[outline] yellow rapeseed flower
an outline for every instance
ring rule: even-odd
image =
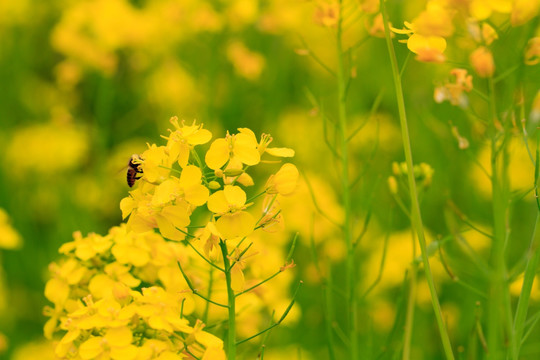
[[[243,210],[251,204],[246,204],[246,194],[240,187],[231,185],[226,185],[223,190],[219,190],[209,197],[207,205],[209,210],[219,217],[216,221],[216,227],[220,234],[225,239],[229,239],[237,237],[243,237],[249,235],[253,230],[255,226],[255,220],[252,215]]]
[[[195,120],[192,125],[185,125],[185,121],[182,121],[182,125],[178,124],[178,117],[173,117],[169,120],[175,127],[174,131],[168,130],[171,132],[169,136],[164,138],[168,139],[167,148],[169,152],[169,156],[173,159],[176,159],[181,167],[185,167],[188,163],[190,152],[195,145],[199,145],[207,143],[211,139],[212,135],[210,131],[202,128],[202,124],[198,125],[197,126]]]

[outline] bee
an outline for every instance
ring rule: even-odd
[[[143,170],[140,167],[142,162],[142,158],[137,154],[133,154],[130,159],[127,170],[127,183],[129,187],[133,187],[136,181],[142,177]]]

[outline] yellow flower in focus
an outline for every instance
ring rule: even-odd
[[[446,41],[443,37],[435,36],[426,36],[417,34],[413,34],[407,41],[407,46],[413,53],[417,54],[416,59],[423,62],[445,62],[445,57],[443,54],[446,48]]]
[[[525,64],[530,65],[535,65],[539,63],[540,63],[540,37],[534,37],[528,41],[528,45],[526,50],[525,53]]]
[[[257,80],[260,76],[265,66],[265,58],[260,54],[249,50],[244,44],[239,41],[234,41],[229,44],[227,48],[227,57],[233,66],[237,74],[251,81]]]
[[[174,159],[178,158],[178,163],[182,168],[186,166],[188,162],[191,149],[196,145],[206,144],[211,139],[212,135],[210,131],[202,128],[203,124],[196,125],[195,120],[192,125],[185,125],[184,121],[182,121],[182,127],[178,122],[178,117],[172,117],[170,121],[176,129],[175,131],[171,131],[171,134],[165,139],[168,139],[167,148],[169,152],[169,156]]]
[[[224,239],[229,239],[237,237],[243,237],[248,235],[253,232],[256,222],[252,215],[243,210],[251,204],[246,204],[246,194],[239,186],[226,185],[223,190],[219,190],[210,196],[207,203],[208,209],[219,217],[216,221],[216,228]]]
[[[0,248],[9,249],[16,249],[22,245],[22,241],[20,236],[18,232],[12,227],[8,214],[0,207]]]
[[[471,53],[469,60],[472,66],[475,71],[479,77],[485,78],[493,76],[495,69],[495,65],[494,61],[493,56],[490,50],[485,47],[480,47]]]
[[[217,139],[213,142],[205,157],[206,164],[213,170],[217,170],[224,166],[228,161],[234,164],[232,168],[239,169],[238,162],[250,166],[257,165],[261,160],[261,156],[265,153],[278,157],[291,157],[295,154],[294,150],[287,148],[271,148],[267,146],[274,140],[269,134],[262,134],[260,142],[258,142],[253,131],[247,128],[238,128],[239,134],[230,135],[228,132],[225,138]]]
[[[511,22],[513,26],[518,26],[522,25],[526,23],[530,20],[537,16],[540,10],[540,1],[536,0],[514,0],[512,3]]]
[[[162,206],[173,201],[184,200],[195,207],[203,205],[206,201],[209,195],[209,190],[201,184],[202,174],[201,170],[197,167],[192,165],[188,165],[181,172],[180,178],[172,177],[166,180],[156,187],[152,201],[152,205],[157,206]]]
[[[228,132],[225,138],[221,138],[214,140],[205,156],[206,165],[214,170],[220,169],[224,165],[232,158],[236,158],[245,165],[252,166],[258,164],[260,161],[260,155],[257,149],[258,143],[252,134],[239,129],[239,134],[230,135]]]
[[[150,147],[140,156],[144,160],[140,166],[143,172],[143,178],[153,184],[160,183],[169,177],[171,165],[177,160],[169,155],[165,146],[157,146],[153,144],[148,146]]]
[[[150,194],[144,193],[139,188],[130,192],[130,196],[121,200],[120,205],[122,212],[123,218],[129,217],[127,224],[134,231],[138,233],[143,233],[158,227],[163,236],[169,239],[179,241],[185,239],[185,234],[177,229],[182,229],[189,225],[191,212],[190,205],[182,199],[173,204],[170,202],[165,203],[153,202],[154,197]],[[161,185],[165,184],[164,187],[168,187],[171,183],[166,181]],[[167,197],[167,194],[162,195]]]

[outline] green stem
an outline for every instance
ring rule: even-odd
[[[227,290],[228,300],[228,325],[227,346],[227,350],[228,360],[235,360],[236,356],[236,328],[235,305],[235,296],[234,291],[232,288],[231,269],[230,262],[228,256],[228,252],[226,244],[223,240],[220,240],[220,246],[223,258]]]
[[[412,333],[414,318],[414,313],[416,300],[416,296],[418,263],[413,260],[411,266],[409,291],[405,324],[404,341],[402,360],[409,360],[410,358],[412,337]],[[412,240],[413,254],[412,259],[414,260],[416,257],[416,243],[415,234],[413,230],[412,235]]]
[[[503,325],[506,324],[508,336],[512,336],[510,329],[512,322],[505,259],[505,246],[507,235],[508,189],[508,175],[507,171],[508,159],[507,148],[504,141],[505,133],[496,115],[494,83],[492,78],[488,78],[490,114],[492,139],[491,144],[491,170],[493,226],[494,228],[490,262],[492,269],[488,308],[487,341],[489,352],[489,359],[503,359],[504,329]],[[502,134],[503,139],[499,138]]]
[[[425,273],[426,278],[430,291],[432,303],[445,354],[448,360],[453,360],[454,357],[448,333],[444,324],[440,304],[437,295],[427,253],[427,249],[419,203],[416,185],[414,177],[411,143],[409,133],[402,87],[396,55],[390,35],[389,22],[384,0],[380,0],[380,5],[385,31],[386,41],[390,58],[397,100],[403,144],[408,171],[408,179],[412,210],[411,213],[413,226],[416,231],[421,250]]]
[[[349,320],[349,324],[348,328],[350,341],[350,358],[355,360],[358,359],[358,345],[357,336],[358,332],[357,317],[357,308],[356,289],[354,248],[352,240],[351,227],[351,202],[349,178],[349,163],[347,125],[346,98],[346,94],[347,82],[345,78],[345,69],[343,57],[342,36],[342,12],[343,0],[339,0],[340,9],[337,30],[336,48],[338,65],[337,70],[338,101],[339,124],[338,129],[341,145],[341,163],[342,171],[341,175],[342,187],[342,199],[345,215],[345,220],[343,226],[344,236],[347,249],[346,270],[347,306]]]
[[[328,261],[327,266],[328,270],[326,278],[326,282],[323,286],[323,292],[325,300],[326,311],[325,318],[325,325],[327,345],[328,349],[329,355],[330,360],[336,360],[334,340],[334,336],[332,328],[332,324],[334,320],[334,305],[333,298],[331,290],[333,286],[332,279],[332,265],[330,261]]]

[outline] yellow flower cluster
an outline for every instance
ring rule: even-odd
[[[430,0],[423,11],[410,22],[405,22],[405,29],[392,29],[396,33],[409,35],[408,39],[401,41],[406,42],[409,50],[416,54],[416,60],[427,62],[443,62],[447,59],[444,53],[447,47],[447,40],[461,31],[456,31],[456,27],[463,29],[463,33],[468,33],[474,44],[475,50],[471,52],[469,62],[480,77],[491,77],[495,70],[493,56],[489,47],[498,37],[497,31],[490,25],[499,21],[492,21],[491,17],[497,14],[502,14],[508,16],[508,22],[514,27],[523,25],[537,16],[540,10],[540,1],[522,1],[500,0],[496,1],[478,0],[460,1]]]
[[[88,140],[83,130],[70,124],[57,124],[53,123],[47,124],[36,124],[16,130],[7,144],[5,156],[6,158],[6,164],[15,176],[22,176],[27,174],[50,175],[65,171],[71,170],[79,166],[88,154]]]
[[[251,130],[243,128],[236,134],[229,134],[212,142],[204,157],[199,155],[195,147],[210,142],[212,134],[201,125],[180,123],[177,118],[172,118],[173,129],[166,138],[166,145],[148,145],[148,149],[132,159],[130,166],[136,169],[137,178],[135,187],[120,205],[125,223],[113,228],[105,235],[74,233],[74,240],[63,245],[59,250],[63,257],[61,261],[49,265],[52,276],[46,285],[45,295],[52,304],[44,311],[50,318],[43,329],[47,338],[52,339],[55,333],[61,333],[54,351],[59,358],[90,359],[181,359],[188,356],[204,359],[225,359],[223,340],[203,330],[208,317],[217,322],[223,321],[223,312],[209,314],[209,306],[231,309],[231,304],[226,305],[225,278],[212,276],[212,271],[220,270],[233,280],[226,284],[240,295],[258,287],[256,297],[266,298],[274,304],[282,298],[259,289],[267,280],[263,280],[265,271],[248,271],[247,259],[260,253],[267,254],[273,251],[253,244],[262,237],[254,233],[259,229],[272,232],[280,229],[283,221],[279,204],[280,197],[290,195],[295,189],[299,174],[295,166],[287,162],[271,176],[262,190],[248,198],[245,188],[255,184],[246,170],[265,161],[265,154],[277,157],[291,157],[295,153],[292,149],[268,147],[273,138],[264,134],[259,141]],[[262,212],[256,216],[252,211],[255,199],[263,197]],[[277,268],[278,274],[293,266],[291,262]],[[246,281],[245,274],[259,273]],[[270,262],[278,256],[279,252],[268,258]],[[252,305],[257,302],[248,296]]]

